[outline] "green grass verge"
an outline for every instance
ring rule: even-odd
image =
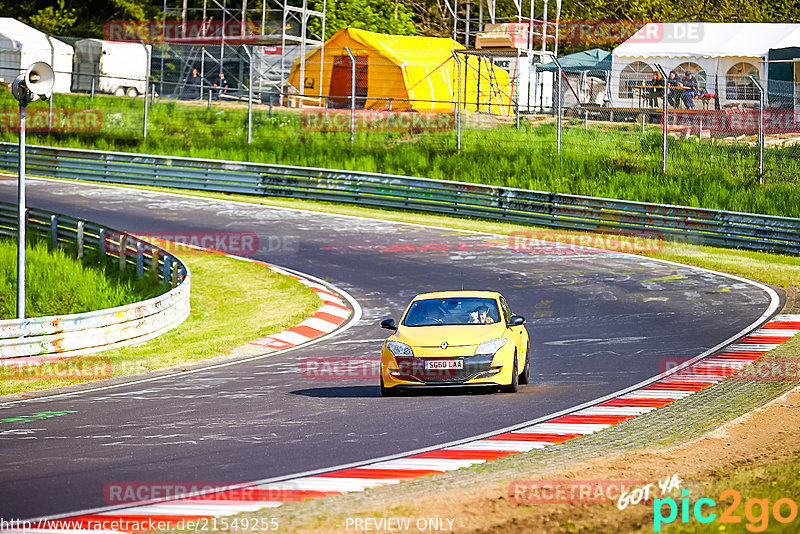
[[[262,265],[230,258],[216,254],[199,252],[181,256],[192,273],[191,315],[181,326],[143,345],[106,351],[96,356],[109,361],[112,377],[116,377],[190,364],[218,356],[223,356],[239,345],[299,323],[312,314],[321,304],[319,297],[311,290],[294,279],[275,273]],[[80,381],[61,379],[31,380],[4,380],[0,381],[0,395],[71,385]]]
[[[658,127],[649,127],[643,135],[640,125],[596,123],[587,131],[576,122],[563,131],[563,154],[556,154],[556,131],[552,120],[525,121],[519,130],[506,123],[487,128],[466,125],[463,134],[463,151],[456,152],[454,131],[357,133],[355,146],[350,145],[349,133],[325,133],[304,128],[298,111],[280,110],[270,118],[263,105],[255,107],[252,145],[247,145],[246,110],[243,105],[216,104],[209,110],[205,104],[160,101],[151,109],[147,140],[142,140],[143,100],[100,96],[56,95],[56,107],[67,109],[98,108],[102,113],[103,127],[100,131],[29,133],[29,143],[60,146],[347,169],[483,183],[557,192],[788,216],[800,218],[800,160],[797,156],[798,147],[768,148],[766,166],[770,173],[767,186],[760,186],[756,175],[757,149],[748,142],[670,138],[670,172],[661,174],[661,135]],[[0,103],[10,110],[15,106],[11,95],[0,91]],[[16,141],[18,134],[0,131],[0,140]]]
[[[106,268],[90,260],[79,261],[71,251],[59,248],[51,249],[42,240],[33,240],[26,248],[26,293],[25,304],[27,317],[73,314],[114,307],[148,299],[166,291],[169,287],[148,276],[138,281],[130,271],[122,272],[118,269]],[[16,317],[17,242],[3,238],[0,242],[0,319],[12,319]]]

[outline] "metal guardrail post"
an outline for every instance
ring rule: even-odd
[[[766,98],[765,91],[761,83],[752,76],[748,75],[749,78],[758,89],[760,94],[758,137],[759,153],[758,171],[759,175],[759,184],[763,186],[764,180],[764,161],[765,139],[765,135],[764,116],[766,104]]]
[[[136,273],[137,279],[141,279],[143,277],[144,263],[144,259],[142,247],[142,243],[139,239],[136,242]]]
[[[452,51],[453,57],[457,65],[457,77],[456,100],[456,106],[455,113],[457,136],[457,152],[460,153],[462,145],[462,126],[461,115],[462,111],[461,96],[461,87],[462,67],[461,62],[456,52]]]
[[[667,173],[668,148],[668,110],[669,88],[668,78],[664,70],[660,65],[656,65],[657,69],[661,73],[664,85],[662,130],[662,173]]]
[[[351,63],[351,92],[350,99],[351,107],[350,130],[350,142],[353,146],[355,137],[355,129],[356,89],[356,60],[349,47],[344,48],[350,59]]]
[[[123,234],[120,234],[119,241],[119,254],[118,258],[119,262],[119,270],[122,271],[125,269],[126,262],[127,244],[127,235]]]
[[[51,215],[50,222],[51,248],[55,249],[58,245],[58,215]]]
[[[80,220],[77,222],[76,231],[77,255],[78,259],[83,259],[84,255],[84,244],[85,224],[83,220]]]
[[[102,228],[99,234],[97,256],[98,254],[98,260],[101,264],[105,260],[106,254],[106,238],[107,230],[104,228]]]

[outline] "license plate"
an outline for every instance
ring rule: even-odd
[[[429,360],[425,362],[425,370],[438,370],[459,369],[463,369],[463,360]]]

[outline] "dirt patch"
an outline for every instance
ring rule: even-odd
[[[735,419],[701,438],[670,448],[642,450],[584,461],[542,477],[521,470],[518,477],[489,487],[438,491],[434,497],[400,499],[389,509],[366,505],[310,524],[301,522],[291,528],[292,532],[317,533],[340,532],[371,532],[391,532],[393,524],[379,522],[389,518],[410,518],[408,532],[430,532],[433,519],[442,519],[446,531],[469,533],[558,532],[653,532],[652,503],[631,505],[623,510],[618,510],[615,492],[600,502],[580,502],[579,498],[567,503],[519,504],[516,499],[530,497],[531,493],[513,495],[512,481],[605,481],[612,483],[618,481],[654,483],[677,475],[684,487],[697,488],[739,468],[760,466],[792,457],[800,447],[800,388],[796,388],[762,407]],[[746,500],[747,488],[737,488]],[[676,489],[669,495],[678,501],[679,495]],[[357,519],[368,522],[358,529]]]

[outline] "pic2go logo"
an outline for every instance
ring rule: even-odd
[[[685,524],[690,522],[690,511],[696,521],[703,524],[707,524],[717,520],[717,514],[711,511],[717,507],[717,503],[711,498],[700,498],[692,505],[688,497],[689,491],[685,489],[681,491],[683,496],[680,500],[680,505],[672,498],[655,498],[653,503],[654,511],[654,532],[661,532],[663,524],[672,524],[678,517],[680,511],[680,521]],[[771,516],[779,523],[788,524],[795,520],[798,514],[797,504],[790,498],[777,499],[771,507],[769,499],[750,498],[744,505],[744,515],[747,520],[745,527],[749,532],[763,532],[768,528]],[[719,523],[742,524],[743,517],[734,514],[743,500],[740,493],[735,490],[729,489],[722,492],[719,497],[720,501],[732,500],[719,517]]]

